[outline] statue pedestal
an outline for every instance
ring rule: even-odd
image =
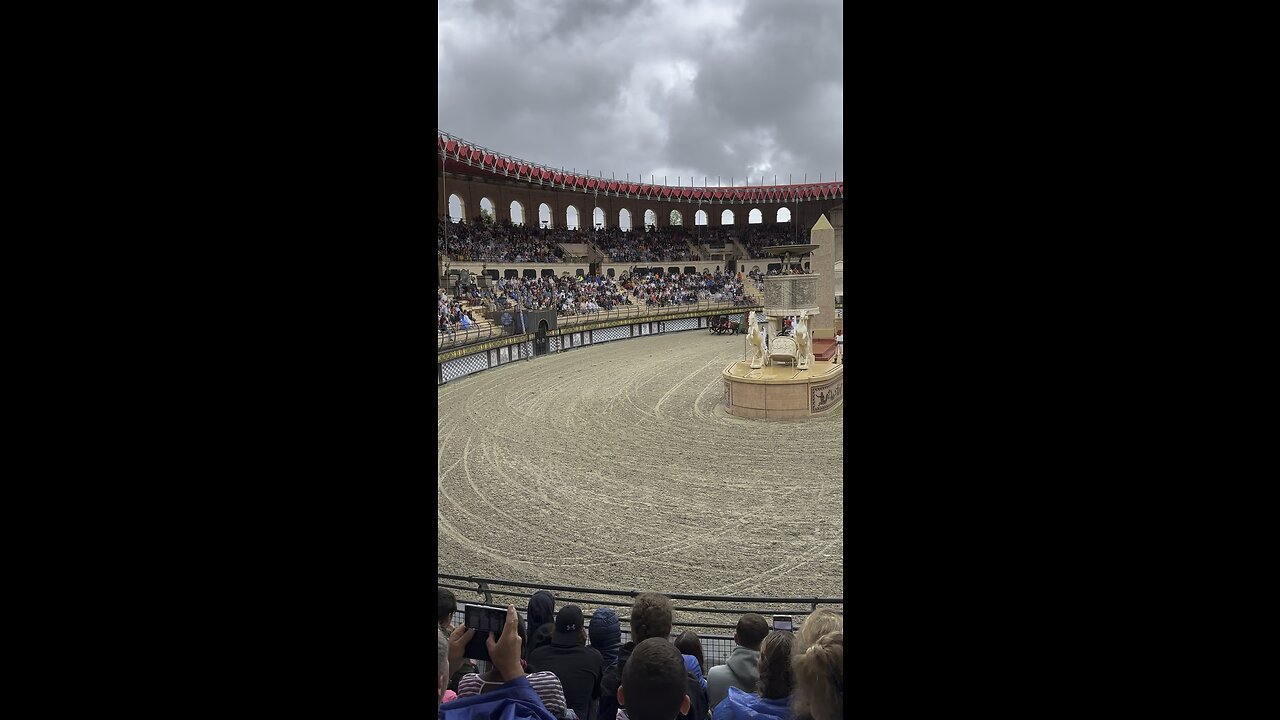
[[[756,357],[731,364],[723,371],[725,408],[731,414],[742,417],[773,419],[806,419],[827,414],[842,404],[844,366],[825,360],[817,360],[813,352],[813,319],[821,313],[818,302],[819,274],[769,276],[765,278],[764,310],[769,322],[769,347],[763,358]],[[794,318],[791,336],[781,336],[785,318]],[[753,312],[750,322],[756,321]]]
[[[761,368],[753,368],[745,360],[728,365],[722,372],[725,408],[730,414],[741,417],[769,419],[807,419],[827,414],[842,404],[844,366],[825,361],[813,361],[807,370],[784,364],[774,364]]]

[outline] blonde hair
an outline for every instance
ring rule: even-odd
[[[793,650],[795,654],[803,653],[813,642],[823,635],[843,629],[843,615],[837,613],[829,608],[820,608],[808,616],[799,629]]]
[[[842,629],[822,635],[792,657],[792,670],[795,681],[795,690],[793,694],[793,717],[817,720],[837,720],[843,716],[843,634]]]

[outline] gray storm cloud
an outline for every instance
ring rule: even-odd
[[[438,128],[498,151],[538,163],[623,177],[667,175],[670,183],[720,175],[724,184],[773,180],[830,178],[835,171],[843,180],[843,4],[826,0],[623,1],[601,0],[552,0],[545,2],[505,0],[445,1],[438,9]]]

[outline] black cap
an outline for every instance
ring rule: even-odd
[[[581,632],[584,626],[583,621],[583,615],[581,609],[575,605],[567,605],[560,610],[556,617],[555,628],[553,635],[553,642],[560,644],[579,644],[583,642]]]

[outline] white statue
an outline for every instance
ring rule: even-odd
[[[753,310],[749,315],[748,323],[749,327],[748,334],[748,342],[752,346],[753,350],[751,365],[751,369],[760,369],[764,363],[765,357],[764,338],[759,326],[756,322],[756,314]]]
[[[808,369],[811,361],[811,337],[805,312],[802,310],[794,325],[794,330],[793,334],[797,346],[796,363],[797,369]]]

